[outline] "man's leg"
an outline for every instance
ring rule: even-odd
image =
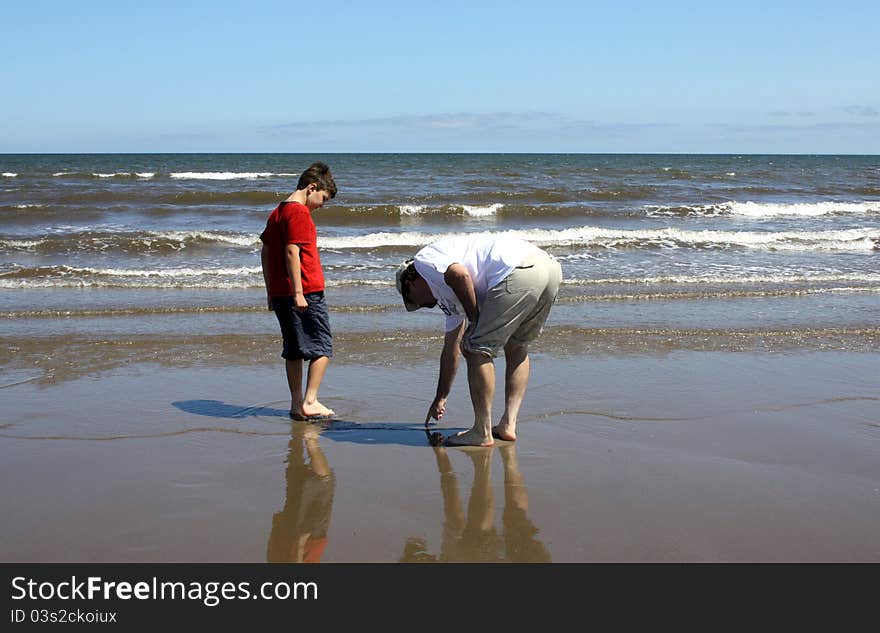
[[[474,413],[474,425],[470,430],[448,437],[445,444],[455,446],[490,446],[494,444],[491,432],[491,408],[494,395],[495,379],[494,363],[492,357],[478,352],[471,352],[466,354],[469,387]]]
[[[326,407],[319,402],[317,398],[320,386],[329,363],[329,358],[326,356],[321,356],[310,361],[308,372],[305,394],[301,405],[303,415],[308,416],[319,416],[335,415],[334,411]]]
[[[291,400],[291,404],[289,410],[291,414],[297,414],[301,412],[303,404],[302,391],[302,375],[303,363],[302,359],[289,359],[285,361],[286,373]]]
[[[494,455],[494,448],[484,451],[468,451],[473,465],[474,473],[472,487],[468,505],[468,512],[466,525],[464,530],[466,534],[474,535],[493,530],[494,526],[494,498],[491,477],[491,466]],[[480,552],[485,555],[490,552]]]
[[[530,363],[527,346],[515,343],[510,341],[505,347],[506,368],[505,377],[505,411],[498,425],[492,428],[493,436],[502,439],[512,441],[516,440],[516,426],[518,414],[525,394],[530,372]]]

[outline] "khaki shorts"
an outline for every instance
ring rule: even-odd
[[[552,304],[556,301],[562,277],[561,267],[557,260],[543,250],[524,261],[501,282],[489,290],[485,299],[479,307],[479,315],[476,325],[465,340],[465,349],[496,357],[509,342],[518,345],[526,345],[540,334],[547,319]]]

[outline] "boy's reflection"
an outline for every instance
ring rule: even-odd
[[[523,478],[520,472],[514,444],[498,447],[504,467],[504,484],[505,504],[502,518],[503,538],[499,539],[494,523],[494,503],[491,479],[491,466],[495,447],[464,451],[472,461],[474,472],[473,484],[468,504],[467,516],[464,515],[456,477],[446,448],[441,446],[434,447],[440,478],[444,510],[444,522],[440,555],[427,554],[424,539],[408,539],[401,562],[457,561],[462,562],[550,562],[550,553],[536,537],[539,531],[527,517],[528,497]]]
[[[294,423],[289,448],[286,472],[286,496],[284,508],[273,516],[272,525],[267,548],[267,562],[319,562],[327,543],[327,536],[335,488],[335,477],[318,443],[319,431],[315,425]]]

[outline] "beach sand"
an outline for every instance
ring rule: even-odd
[[[257,337],[250,347],[239,339],[204,344],[208,352],[197,358],[174,354],[182,342],[120,343],[122,351],[73,340],[48,371],[21,349],[3,377],[0,441],[0,489],[6,510],[0,541],[2,561],[214,561],[319,560],[327,562],[466,561],[880,561],[880,408],[880,355],[876,349],[762,348],[723,352],[681,342],[642,350],[635,342],[556,353],[552,330],[536,349],[516,443],[498,442],[493,449],[430,448],[422,423],[435,386],[439,339],[391,349],[342,337],[322,390],[322,401],[336,410],[340,420],[320,427],[288,420],[286,386],[271,336]],[[439,431],[447,433],[471,425],[463,366]]]

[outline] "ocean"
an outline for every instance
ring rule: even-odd
[[[548,250],[562,262],[565,280],[556,322],[595,328],[764,328],[872,326],[876,323],[880,285],[880,156],[764,156],[445,154],[346,154],[319,156],[288,154],[135,154],[131,155],[5,155],[0,158],[0,311],[7,328],[22,318],[165,314],[225,314],[222,330],[236,312],[263,308],[258,236],[271,209],[295,189],[298,173],[317,158],[330,163],[339,188],[338,196],[315,214],[330,306],[341,314],[362,312],[366,307],[396,324],[399,304],[392,281],[396,265],[434,239],[457,234],[486,233],[519,236]]]

